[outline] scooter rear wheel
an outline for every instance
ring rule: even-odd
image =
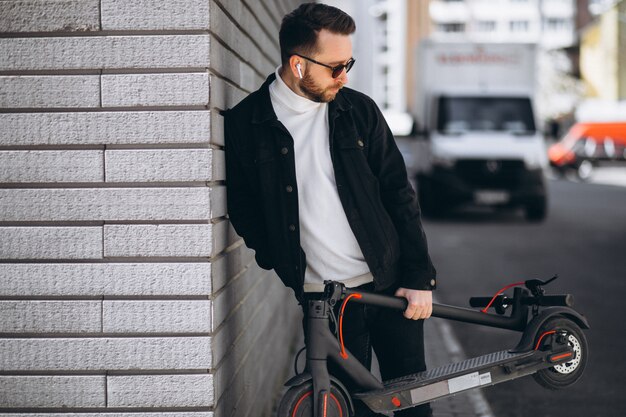
[[[310,381],[297,386],[292,387],[286,392],[281,401],[278,410],[277,417],[313,417],[313,386]],[[349,417],[350,415],[347,402],[342,392],[336,387],[332,385],[330,394],[327,399],[326,406],[326,417]]]
[[[585,368],[588,356],[588,348],[585,335],[577,324],[565,317],[555,317],[548,320],[541,328],[538,334],[541,335],[548,331],[555,330],[561,334],[557,337],[564,337],[566,342],[571,347],[574,352],[574,356],[572,360],[537,372],[533,376],[538,383],[547,389],[556,390],[565,388],[577,382],[581,377]]]

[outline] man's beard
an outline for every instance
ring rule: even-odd
[[[316,102],[322,103],[326,103],[332,101],[335,97],[337,92],[331,90],[335,88],[341,88],[344,86],[341,82],[336,86],[323,89],[317,86],[313,80],[309,73],[305,73],[304,77],[300,81],[299,85],[300,89],[305,95],[309,99]]]

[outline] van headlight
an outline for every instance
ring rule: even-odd
[[[548,163],[547,155],[535,154],[533,155],[526,155],[524,158],[526,168],[531,169],[539,169],[547,167]]]

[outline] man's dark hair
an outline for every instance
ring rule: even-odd
[[[290,13],[284,16],[279,33],[279,38],[281,53],[281,59],[283,64],[289,60],[290,56],[296,53],[304,55],[310,54],[316,50],[317,35],[323,28],[335,34],[349,35],[354,33],[356,28],[355,22],[349,15],[337,8],[325,4],[309,3],[305,3]]]

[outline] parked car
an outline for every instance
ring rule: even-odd
[[[626,122],[588,122],[574,124],[563,138],[548,148],[548,156],[551,164],[560,174],[566,174],[573,171],[582,181],[590,178],[595,167],[605,162],[613,162],[620,161],[626,163]]]

